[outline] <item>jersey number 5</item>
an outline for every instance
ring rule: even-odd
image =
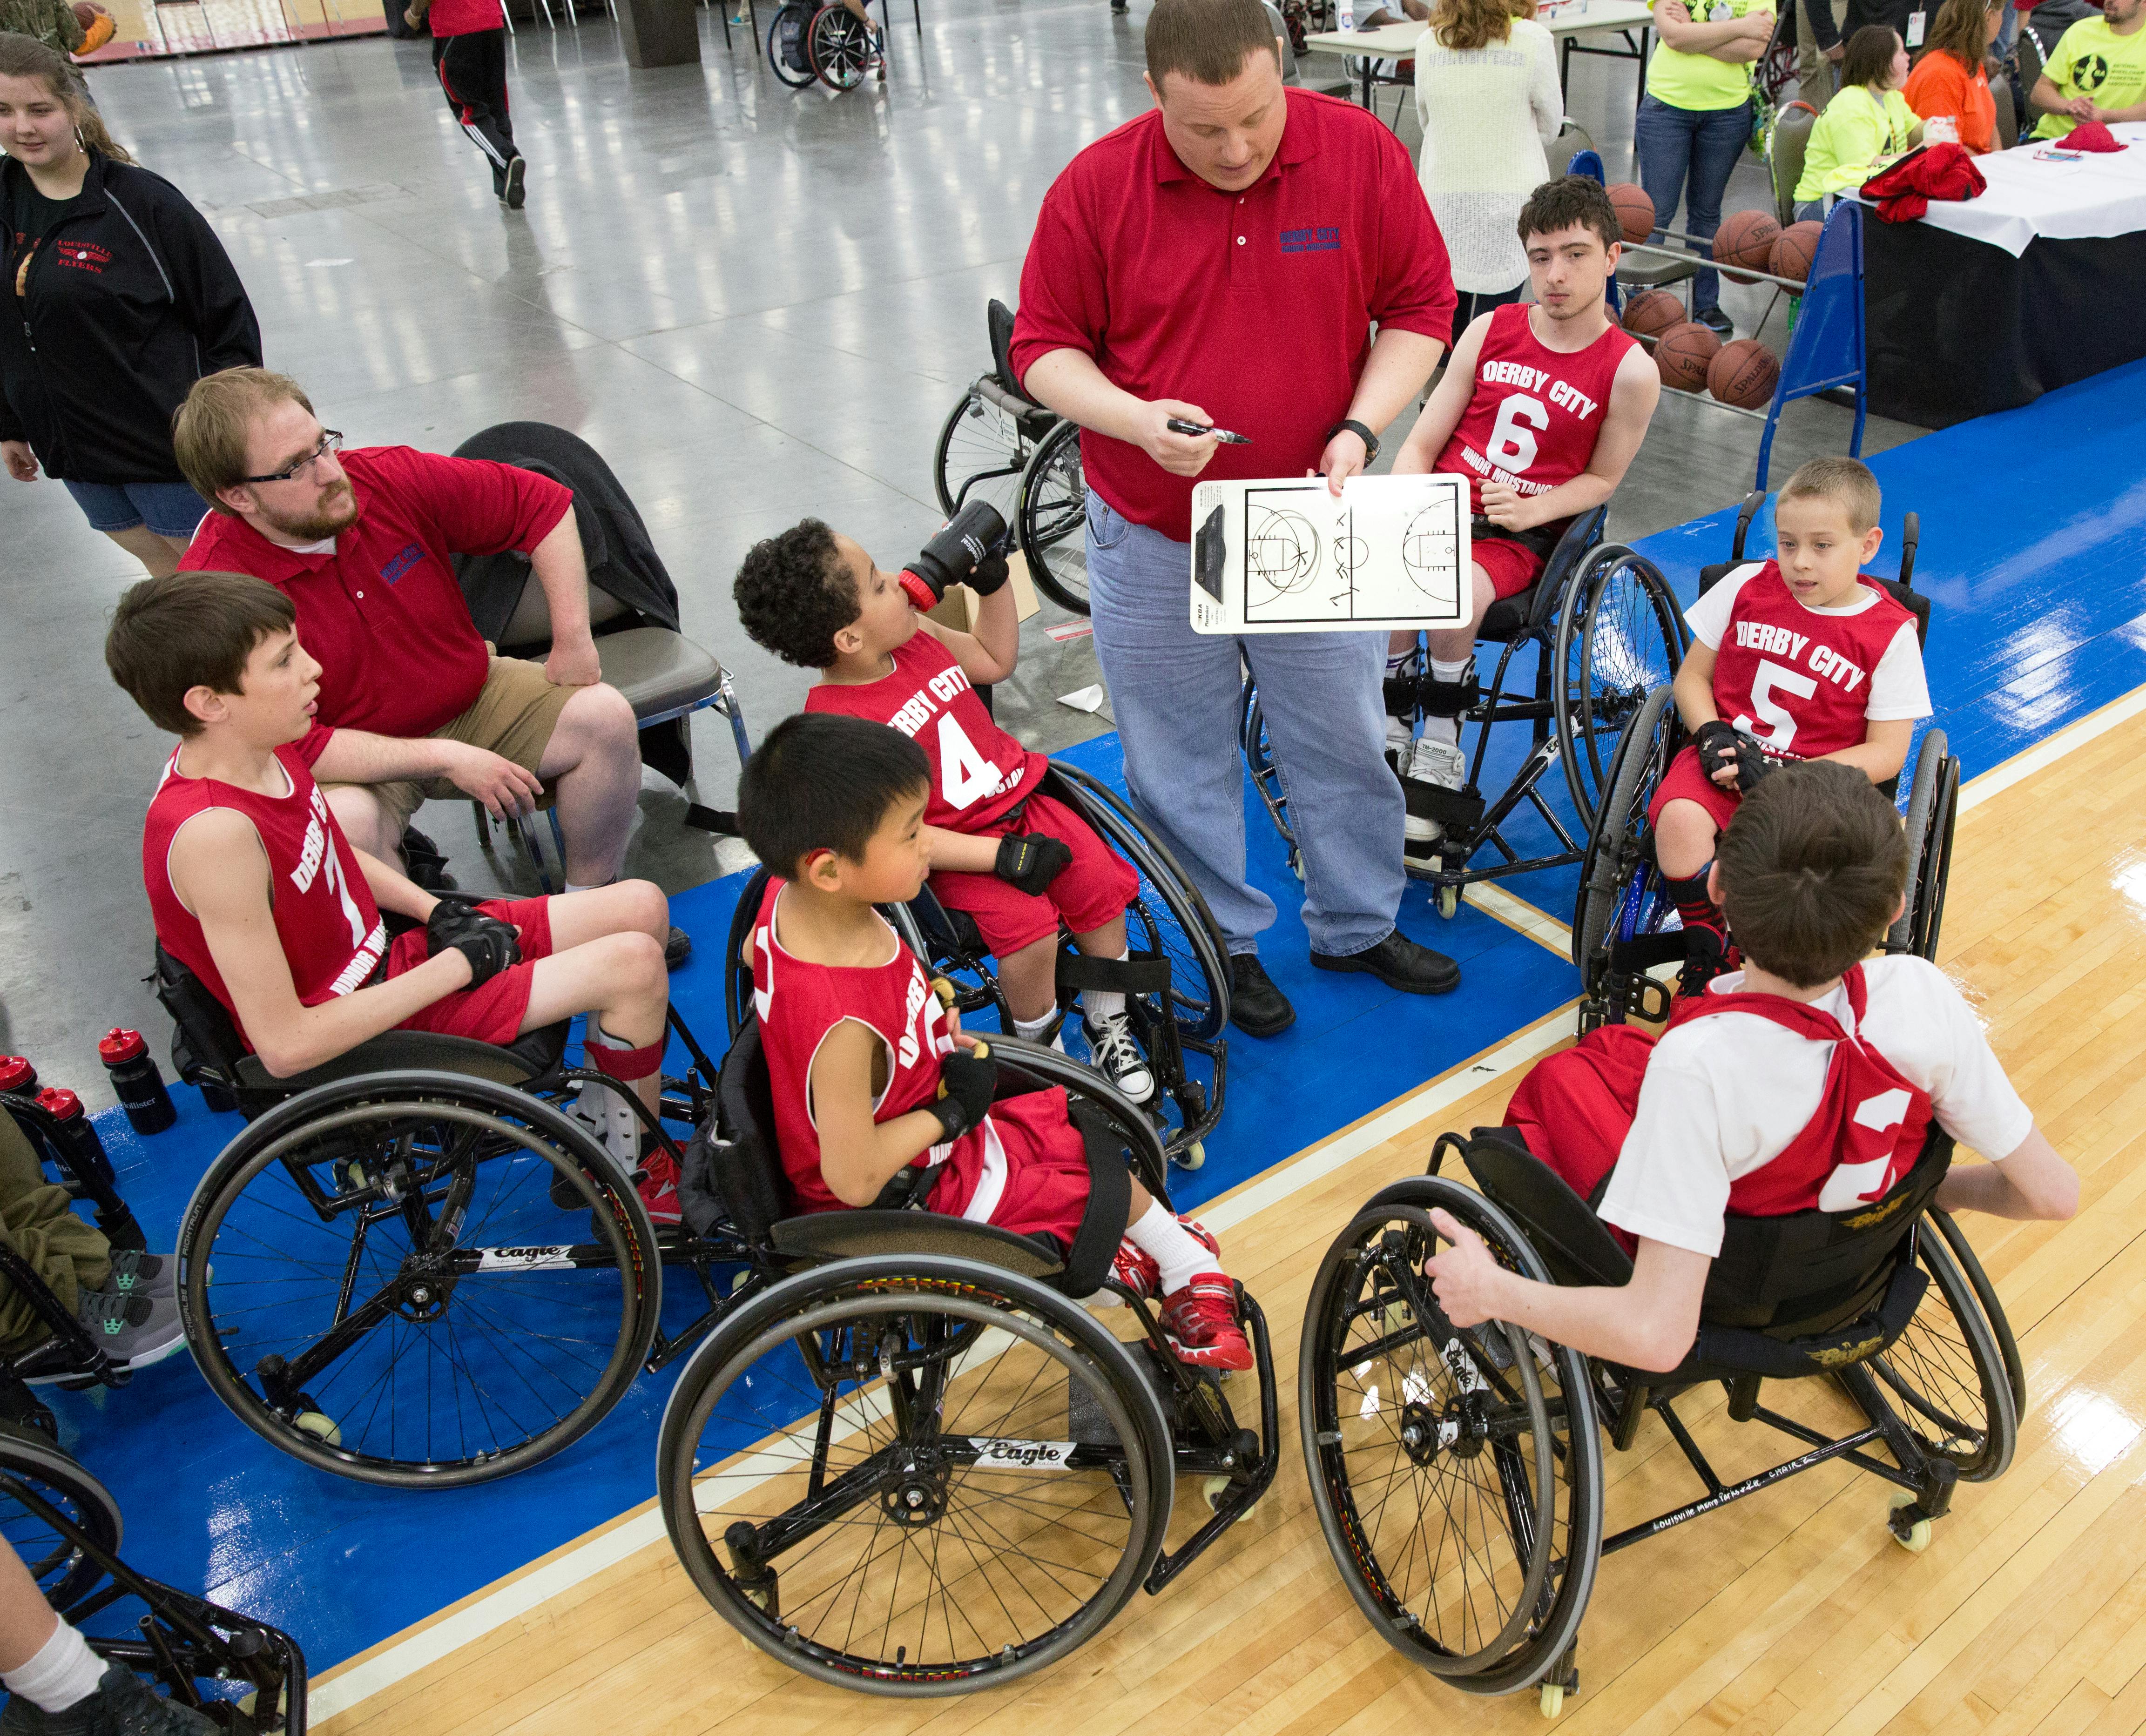
[[[979,799],[999,791],[1004,781],[1001,769],[983,757],[951,712],[941,716],[938,727],[939,751],[941,770],[941,795],[950,807],[962,811]]]
[[[1764,722],[1765,729],[1754,728],[1752,717],[1742,715],[1734,721],[1736,728],[1748,731],[1777,751],[1787,751],[1798,729],[1795,718],[1772,697],[1775,691],[1800,698],[1810,698],[1817,690],[1816,681],[1769,660],[1761,660],[1751,685],[1750,701],[1752,711]]]
[[[1521,392],[1509,395],[1500,406],[1486,456],[1493,464],[1516,475],[1530,469],[1539,452],[1535,431],[1547,430],[1550,420],[1546,408],[1539,400]]]

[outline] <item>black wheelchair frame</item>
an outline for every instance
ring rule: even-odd
[[[1599,1559],[1836,1459],[1895,1485],[1885,1523],[1908,1550],[1926,1548],[1959,1482],[1991,1480],[2009,1464],[2026,1397],[2022,1364],[2000,1306],[1966,1239],[1934,1199],[1951,1160],[1951,1142],[1934,1126],[1916,1165],[1883,1200],[1846,1212],[1730,1218],[1707,1284],[1697,1341],[1682,1364],[1665,1374],[1616,1367],[1499,1323],[1455,1329],[1441,1311],[1422,1267],[1441,1240],[1428,1214],[1440,1207],[1484,1238],[1502,1264],[1540,1282],[1615,1285],[1629,1280],[1631,1260],[1581,1198],[1507,1129],[1440,1136],[1428,1173],[1377,1194],[1327,1252],[1307,1308],[1300,1376],[1301,1438],[1318,1512],[1333,1556],[1359,1605],[1395,1649],[1465,1691],[1495,1694],[1540,1687],[1543,1711],[1554,1714],[1578,1685],[1576,1643]],[[1600,1433],[1626,1451],[1648,1413],[1658,1416],[1702,1485],[1701,1495],[1605,1537]],[[1673,1406],[1680,1395],[1719,1383],[1731,1421],[1761,1421],[1802,1449],[1760,1473],[1724,1482]],[[1759,1403],[1765,1381],[1815,1377],[1834,1381],[1862,1416],[1858,1425],[1832,1434]],[[1442,1463],[1453,1479],[1485,1479],[1472,1510],[1445,1504],[1444,1534],[1428,1543],[1403,1511],[1407,1487],[1423,1491]],[[1447,1150],[1457,1149],[1480,1193],[1437,1174]],[[1445,1561],[1445,1584],[1417,1584],[1415,1561]]]
[[[1582,829],[1591,826],[1615,740],[1653,684],[1647,659],[1658,631],[1667,674],[1687,642],[1682,619],[1666,581],[1649,560],[1622,545],[1601,543],[1606,507],[1576,516],[1549,555],[1541,576],[1526,592],[1494,602],[1477,629],[1478,641],[1500,643],[1500,653],[1487,691],[1479,684],[1460,721],[1480,726],[1463,790],[1432,791],[1445,832],[1424,865],[1408,863],[1410,876],[1430,882],[1440,915],[1453,916],[1465,886],[1576,863],[1585,850],[1538,787],[1554,766],[1560,764]],[[1243,689],[1239,736],[1247,768],[1300,875],[1300,856],[1254,684],[1248,676]],[[1503,794],[1487,802],[1480,786],[1494,723],[1529,723],[1535,745]],[[1549,855],[1525,858],[1504,837],[1504,826],[1525,802],[1549,826],[1557,846]],[[1536,651],[1532,689],[1508,689],[1508,671],[1524,646]],[[1411,720],[1421,715],[1420,688],[1410,701]],[[1486,849],[1497,856],[1487,866],[1471,866]]]

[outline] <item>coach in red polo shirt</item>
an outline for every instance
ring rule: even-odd
[[[1315,967],[1369,972],[1405,992],[1443,993],[1458,985],[1458,966],[1397,933],[1405,804],[1382,754],[1384,636],[1350,632],[1223,637],[1194,635],[1188,621],[1192,479],[1326,475],[1333,488],[1372,461],[1385,426],[1420,391],[1451,334],[1455,304],[1445,251],[1405,148],[1370,112],[1282,84],[1279,46],[1260,0],[1157,0],[1145,27],[1147,82],[1156,107],[1083,150],[1047,192],[1023,273],[1011,360],[1028,394],[1080,424],[1087,498],[1086,556],[1095,639],[1135,801],[1205,893],[1230,944],[1233,1022],[1255,1036],[1279,1033],[1295,1015],[1255,955],[1275,905],[1246,882],[1241,770],[1235,731],[1240,656],[1253,669],[1305,866],[1304,915]],[[1170,417],[1245,434],[1247,446],[1170,432]]]
[[[300,746],[352,843],[382,861],[398,864],[402,830],[423,799],[470,795],[501,817],[531,811],[545,781],[553,781],[571,890],[609,882],[621,869],[641,779],[636,718],[622,695],[600,682],[600,662],[590,630],[586,569],[568,489],[516,467],[388,446],[339,452],[340,434],[323,429],[297,382],[267,370],[237,368],[197,382],[175,420],[174,446],[181,469],[212,507],[179,563],[182,570],[233,571],[267,579],[292,598],[302,641],[322,666],[315,731]],[[546,664],[493,656],[472,621],[450,564],[452,554],[491,554],[509,549],[527,552],[551,612],[554,647]]]

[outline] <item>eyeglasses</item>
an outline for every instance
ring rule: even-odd
[[[320,458],[340,449],[344,437],[341,431],[325,429],[318,443],[312,451],[278,471],[241,478],[243,482],[254,484],[279,482],[292,480],[310,471]]]

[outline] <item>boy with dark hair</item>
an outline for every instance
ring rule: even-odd
[[[1456,1327],[1500,1319],[1590,1354],[1655,1371],[1675,1367],[1693,1344],[1709,1267],[1720,1250],[1724,1216],[1845,1210],[1884,1197],[1916,1164],[1930,1121],[1994,1160],[1949,1170],[1934,1203],[2015,1219],[2066,1219],[2078,1209],[2078,1177],[2039,1130],[1993,1054],[1974,1014],[1941,970],[1913,955],[1864,960],[1904,908],[1908,850],[1896,810],[1852,766],[1819,762],[1786,768],[1751,792],[1732,817],[1709,876],[1744,952],[1744,969],[1679,1004],[1658,1043],[1626,1025],[1605,1026],[1535,1068],[1514,1096],[1506,1119],[1634,1250],[1633,1278],[1623,1287],[1561,1287],[1534,1283],[1500,1269],[1479,1238],[1441,1212],[1432,1216],[1453,1247],[1428,1263],[1438,1297]]]
[[[1851,458],[1819,458],[1799,468],[1775,501],[1777,556],[1731,570],[1685,613],[1694,640],[1679,666],[1672,691],[1679,715],[1695,739],[1672,763],[1649,806],[1659,866],[1681,916],[1689,949],[1679,992],[1693,994],[1727,965],[1724,921],[1708,884],[1716,840],[1744,794],[1778,766],[1794,761],[1830,760],[1857,768],[1874,786],[1899,774],[1917,721],[1932,711],[1914,616],[1889,594],[1859,579],[1881,544],[1879,486],[1869,468]]]
[[[1530,589],[1570,519],[1609,500],[1643,441],[1660,393],[1659,375],[1645,352],[1610,313],[1605,292],[1621,255],[1621,224],[1602,184],[1588,177],[1568,175],[1544,183],[1531,194],[1517,222],[1535,299],[1496,307],[1470,323],[1393,466],[1394,474],[1455,474],[1468,478],[1473,516],[1471,586],[1464,622],[1427,633],[1427,669],[1415,631],[1396,631],[1389,641],[1387,751],[1402,781],[1408,808],[1405,851],[1428,856],[1451,809],[1441,793],[1461,789],[1466,765],[1460,747],[1460,714],[1473,702],[1475,631],[1493,601]],[[1425,716],[1420,737],[1409,739],[1419,697]]]
[[[271,1075],[283,1078],[325,1064],[365,1040],[396,1028],[447,1033],[496,1044],[586,1011],[586,1059],[656,1110],[666,1031],[667,903],[656,886],[637,880],[549,898],[496,900],[436,896],[349,843],[296,746],[311,729],[322,671],[298,641],[291,599],[265,581],[235,574],[184,571],[137,584],[122,597],[107,638],[107,668],[156,725],[180,736],[149,808],[143,838],[143,873],[159,944],[203,982]],[[675,1164],[659,1147],[642,1166],[638,1118],[613,1092],[591,1085],[580,1108],[661,1223],[679,1221]],[[382,911],[422,924],[390,940]]]
[[[807,696],[806,711],[843,714],[889,726],[921,745],[931,766],[926,829],[931,838],[931,889],[946,906],[969,913],[993,956],[1017,1036],[1062,1046],[1055,990],[1061,920],[1085,955],[1113,960],[1128,956],[1125,910],[1138,889],[1137,874],[1073,811],[1037,789],[1048,761],[1024,748],[996,723],[972,689],[1009,676],[1019,656],[1018,620],[1003,556],[986,556],[969,581],[981,598],[974,635],[944,626],[918,612],[898,576],[881,571],[860,545],[811,518],[750,550],[734,582],[740,621],[751,637],[787,661],[821,672]],[[1084,1033],[1096,1067],[1135,1102],[1153,1096],[1153,1074],[1133,1035],[1122,991],[1081,990]]]
[[[860,718],[806,712],[778,724],[747,763],[738,789],[740,829],[771,874],[750,940],[755,1009],[768,1062],[780,1154],[800,1209],[807,1212],[924,1200],[929,1210],[1071,1245],[1087,1206],[1090,1183],[1084,1142],[1060,1090],[994,1100],[996,1065],[940,1002],[918,961],[873,906],[915,898],[929,872],[933,833],[924,823],[932,769],[926,754],[905,735]],[[1142,1294],[1160,1295],[1165,1335],[1180,1359],[1200,1366],[1245,1369],[1253,1360],[1212,1236],[1177,1219],[1135,1180],[1115,1276]]]

